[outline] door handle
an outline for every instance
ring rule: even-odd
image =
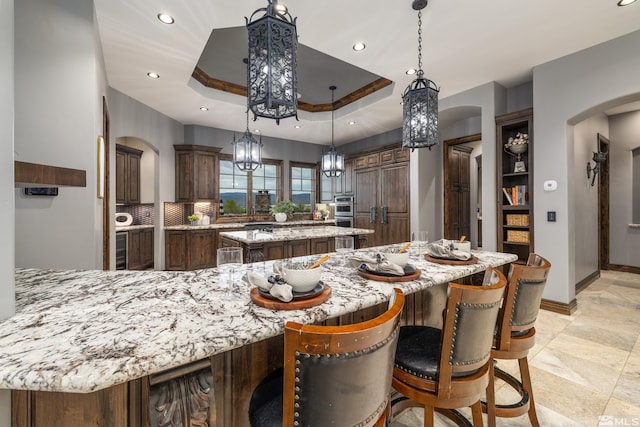
[[[383,206],[382,209],[382,218],[381,222],[382,224],[386,224],[388,219],[388,208],[387,206]]]
[[[370,223],[374,224],[376,221],[377,212],[376,214],[376,208],[375,206],[371,206],[370,209]]]

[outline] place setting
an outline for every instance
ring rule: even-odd
[[[268,275],[252,270],[247,271],[245,278],[252,287],[250,293],[251,300],[257,305],[267,308],[279,310],[293,310],[311,307],[321,304],[329,298],[332,288],[321,280],[323,269],[321,265],[329,259],[330,255],[325,255],[314,262],[306,260],[288,260],[273,263],[273,274]]]
[[[360,276],[370,280],[386,282],[405,282],[415,280],[419,278],[422,272],[420,269],[409,263],[410,255],[408,250],[412,243],[408,243],[400,248],[390,248],[372,255],[362,254],[357,254],[349,259],[351,266],[355,268]]]
[[[458,240],[453,240],[443,239],[427,244],[425,249],[424,258],[426,260],[433,263],[445,265],[472,265],[478,263],[478,258],[471,253],[471,246],[469,241],[465,241],[466,237],[464,235]]]

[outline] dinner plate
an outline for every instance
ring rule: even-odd
[[[409,264],[404,267],[405,273],[403,276],[399,276],[386,273],[375,273],[368,271],[357,269],[359,275],[365,278],[370,280],[374,280],[386,282],[402,282],[411,281],[419,278],[421,274],[421,270]]]
[[[309,291],[303,292],[297,292],[293,291],[293,300],[302,300],[312,298],[322,293],[326,286],[324,282],[320,281],[315,287]],[[266,298],[281,301],[275,297],[265,290],[258,288],[259,294]]]

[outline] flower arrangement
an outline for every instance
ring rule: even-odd
[[[186,218],[192,223],[190,224],[195,225],[194,223],[197,223],[200,219],[201,218],[197,215],[193,214],[191,215],[190,215]]]
[[[524,133],[518,132],[515,137],[510,137],[507,142],[504,146],[504,148],[512,151],[518,151],[516,150],[511,150],[513,148],[521,148],[519,147],[515,147],[518,146],[528,144],[528,134]]]

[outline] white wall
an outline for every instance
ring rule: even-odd
[[[156,269],[164,269],[164,234],[163,230],[164,218],[164,202],[171,202],[175,200],[175,169],[174,144],[182,144],[184,140],[184,126],[178,122],[115,90],[110,88],[107,95],[107,100],[110,119],[110,186],[112,190],[109,204],[115,208],[115,141],[119,138],[124,137],[137,138],[149,144],[158,155],[155,160],[155,184],[154,198],[155,207],[154,256]],[[111,265],[115,267],[115,228],[111,228]],[[115,209],[111,209],[112,216],[109,220],[114,223],[115,219],[114,215]]]
[[[2,237],[0,241],[0,320],[13,316],[15,309],[14,268],[14,171],[13,165],[14,159],[14,26],[13,20],[14,12],[14,0],[0,0],[0,233]],[[7,427],[11,426],[10,391],[0,390],[0,427]]]
[[[571,226],[577,215],[571,190],[575,189],[574,168],[584,169],[585,163],[574,164],[574,146],[573,125],[609,107],[627,102],[640,95],[640,79],[628,78],[640,74],[640,57],[637,53],[640,42],[640,31],[638,31],[534,68],[534,128],[535,148],[534,153],[535,177],[534,188],[535,198],[534,219],[536,252],[549,259],[552,265],[549,278],[544,294],[544,298],[568,304],[574,299],[576,278],[573,251],[576,230]],[[543,181],[553,179],[558,180],[558,190],[553,192],[543,192]],[[546,211],[557,211],[557,222],[546,222]]]
[[[640,229],[627,227],[632,221],[632,150],[640,146],[640,111],[625,113],[609,117],[610,141],[610,234],[610,264],[640,267]],[[640,186],[640,182],[636,182],[635,186]]]
[[[575,125],[573,130],[574,138],[574,157],[573,182],[574,188],[572,193],[575,212],[579,212],[572,223],[575,237],[572,249],[575,266],[575,284],[586,278],[598,270],[598,189],[597,182],[592,188],[591,181],[586,178],[586,165],[587,161],[591,162],[593,152],[597,150],[597,134],[599,133],[608,138],[609,132],[609,124],[607,115],[600,113]]]
[[[87,170],[87,188],[60,188],[58,197],[27,197],[19,190],[15,190],[16,236],[16,267],[65,268],[92,269],[101,267],[102,236],[97,225],[101,223],[100,201],[96,196],[96,138],[102,131],[101,109],[97,110],[101,91],[105,84],[96,81],[103,74],[98,68],[101,62],[97,54],[93,3],[82,0],[22,0],[15,3],[15,159],[23,161]]]

